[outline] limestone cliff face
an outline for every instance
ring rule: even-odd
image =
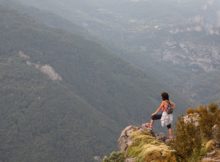
[[[119,156],[124,158],[118,158],[117,160],[116,152],[111,155],[103,160],[105,162],[112,162],[110,161],[119,162],[154,162],[152,161],[159,162],[174,162],[176,161],[175,150],[172,149],[163,142],[157,139],[153,132],[145,128],[132,126],[127,126],[122,132],[118,140],[120,152],[119,150],[118,155]],[[114,158],[116,159],[111,159]]]

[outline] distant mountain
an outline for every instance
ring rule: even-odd
[[[0,92],[1,96],[0,103],[0,159],[3,161],[20,161],[25,162],[60,161],[64,162],[73,161],[92,161],[93,156],[105,154],[115,147],[114,142],[121,128],[130,123],[139,123],[144,122],[150,118],[146,115],[153,111],[160,101],[159,95],[162,90],[169,90],[167,87],[157,82],[154,78],[152,73],[145,73],[114,55],[108,50],[94,41],[82,30],[75,25],[54,15],[36,10],[31,14],[29,14],[32,8],[23,8],[17,3],[0,0]],[[178,113],[188,104],[175,93],[171,93],[173,99],[179,106]],[[55,22],[64,22],[64,26],[58,24]],[[52,20],[47,22],[47,18]]]
[[[5,9],[5,7],[0,6],[0,30],[1,36],[0,51],[0,92],[1,96],[0,103],[0,124],[1,136],[0,157],[1,161],[40,161],[90,161],[94,155],[102,153],[114,147],[112,144],[105,140],[105,136],[109,136],[110,141],[114,141],[114,137],[120,127],[117,123],[93,107],[71,89],[67,82],[65,76],[61,76],[53,69],[65,65],[64,69],[69,68],[65,64],[57,63],[60,61],[64,61],[61,57],[60,52],[55,51],[62,47],[64,49],[68,48],[72,50],[69,45],[56,40],[61,39],[62,33],[58,33],[34,22],[33,20],[14,11]],[[48,64],[49,58],[55,64],[54,68]],[[46,44],[50,45],[46,51]],[[67,57],[67,54],[62,57]]]
[[[167,83],[170,88],[176,90],[179,95],[186,97],[194,103],[207,103],[212,100],[216,100],[220,94],[220,88],[218,84],[220,68],[219,59],[219,49],[218,45],[220,33],[219,22],[220,12],[220,2],[217,0],[169,0],[165,1],[161,0],[122,0],[118,1],[114,0],[110,1],[97,0],[93,1],[84,0],[78,1],[73,1],[65,0],[61,2],[48,0],[44,1],[36,1],[18,0],[24,4],[37,7],[58,14],[64,18],[76,23],[94,36],[98,38],[104,45],[113,50],[122,58],[146,72],[149,72],[149,69],[153,69],[156,79]]]

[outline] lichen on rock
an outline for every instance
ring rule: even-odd
[[[145,130],[140,129],[135,131],[131,134],[132,144],[128,147],[126,156],[127,155],[129,157],[136,157],[137,160],[135,161],[140,162],[153,162],[151,161],[160,162],[171,162],[169,161],[175,162],[176,160],[175,154],[175,150],[172,149],[164,143],[156,139],[151,133],[146,130]]]
[[[156,137],[152,131],[148,129],[141,127],[131,126],[127,126],[122,132],[118,140],[120,152],[113,152],[109,157],[105,157],[105,162],[110,162],[114,160],[114,162],[121,162],[122,158],[121,158],[123,154],[124,158],[124,161],[127,162],[174,162],[176,161],[175,150],[172,149],[164,143],[156,138]]]

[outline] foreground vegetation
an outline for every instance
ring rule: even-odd
[[[215,145],[219,142],[220,138],[220,129],[214,129],[216,128],[220,128],[220,110],[218,105],[216,104],[211,104],[209,105],[205,105],[199,106],[195,108],[190,108],[187,110],[187,114],[183,117],[179,118],[176,124],[176,130],[175,132],[176,136],[175,140],[171,144],[173,148],[177,151],[177,155],[180,161],[200,161],[205,154],[215,149]]]
[[[171,157],[172,161],[185,162],[198,162],[202,160],[208,153],[215,151],[215,157],[209,157],[209,159],[214,158],[220,158],[218,154],[219,153],[220,135],[220,107],[216,104],[205,105],[199,106],[195,108],[189,108],[184,116],[179,117],[176,123],[175,135],[175,139],[171,140],[167,140],[165,143],[168,145],[162,144],[154,137],[141,133],[134,132],[131,137],[132,143],[126,151],[113,152],[110,156],[104,158],[103,162],[122,162],[128,158],[135,158],[135,161],[140,162],[146,162],[150,160],[158,160],[161,162],[165,162],[170,160]],[[175,159],[172,155],[173,151],[169,150],[175,150]],[[162,155],[157,155],[159,151]],[[164,156],[164,152],[166,152],[166,156]]]

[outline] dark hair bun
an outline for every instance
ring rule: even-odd
[[[169,94],[166,92],[162,92],[164,93],[161,93],[162,100],[169,100]]]

